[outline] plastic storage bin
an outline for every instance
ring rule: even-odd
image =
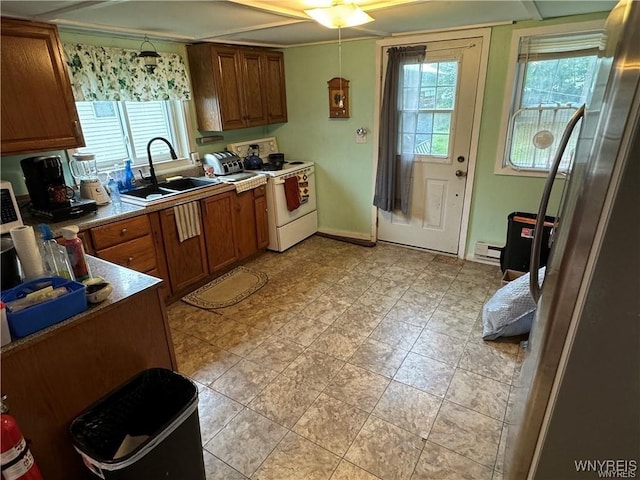
[[[1,298],[3,302],[7,303],[24,297],[28,294],[39,289],[44,285],[51,284],[54,289],[63,286],[67,288],[69,292],[59,297],[48,300],[16,312],[7,311],[7,318],[12,338],[21,338],[60,322],[87,309],[86,288],[84,284],[61,277],[45,277],[23,283],[11,289],[2,292]]]
[[[92,405],[73,421],[70,428],[73,445],[82,457],[85,464],[96,477],[111,480],[157,479],[168,480],[205,480],[205,474],[197,406],[198,402],[197,388],[190,380],[179,374],[163,368],[153,368],[140,373]]]
[[[529,272],[531,250],[537,214],[518,212],[514,212],[508,215],[508,224],[506,244],[501,253],[500,263],[502,272],[509,270],[513,270],[521,272]],[[546,215],[543,230],[542,246],[540,256],[540,266],[546,266],[550,248],[549,243],[550,233],[555,221],[555,217],[547,216]]]

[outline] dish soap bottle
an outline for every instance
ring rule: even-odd
[[[63,277],[71,280],[75,280],[74,273],[65,247],[59,244],[54,240],[52,231],[49,225],[45,224],[38,225],[43,241],[42,245],[44,266],[48,275]]]
[[[77,281],[82,281],[91,277],[90,271],[86,261],[84,249],[82,241],[77,235],[79,231],[79,227],[75,225],[71,225],[61,229],[61,232],[65,240],[65,246],[70,259],[72,268]]]
[[[125,174],[124,185],[126,190],[129,190],[135,188],[135,178],[131,165],[132,160],[126,160],[125,163]]]

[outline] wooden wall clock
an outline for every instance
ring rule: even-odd
[[[329,101],[329,118],[350,118],[349,109],[349,80],[339,77],[335,77],[328,81]]]

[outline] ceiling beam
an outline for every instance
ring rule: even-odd
[[[519,0],[519,2],[530,16],[530,19],[535,20],[542,20],[543,18],[538,9],[536,5],[534,0]]]
[[[299,23],[304,23],[309,21],[309,19],[302,19],[298,20],[284,20],[277,22],[273,22],[265,24],[259,25],[255,25],[239,28],[218,31],[215,35],[211,35],[203,38],[204,39],[212,39],[228,35],[232,35],[242,33],[259,30],[263,30],[296,24]]]
[[[102,33],[111,34],[117,33],[119,37],[140,39],[146,36],[152,39],[168,41],[192,42],[198,39],[191,35],[186,35],[170,32],[164,32],[160,33],[157,31],[141,29],[113,26],[108,26],[100,24],[96,24],[63,19],[53,19],[54,23],[65,28],[65,30],[71,30],[86,33],[94,33],[98,32]]]
[[[282,7],[278,7],[277,2],[269,3],[258,0],[227,0],[228,2],[259,10],[278,15],[299,19],[310,20],[310,17],[303,12]]]
[[[115,0],[111,1],[107,0],[97,0],[93,1],[89,1],[75,2],[70,5],[43,13],[34,17],[34,19],[41,21],[51,21],[67,13],[83,10],[89,10],[98,8],[102,8],[106,6],[111,6],[117,3],[122,3],[129,0]]]

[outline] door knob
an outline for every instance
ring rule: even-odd
[[[460,170],[456,170],[455,175],[458,177],[466,177],[468,172]]]

